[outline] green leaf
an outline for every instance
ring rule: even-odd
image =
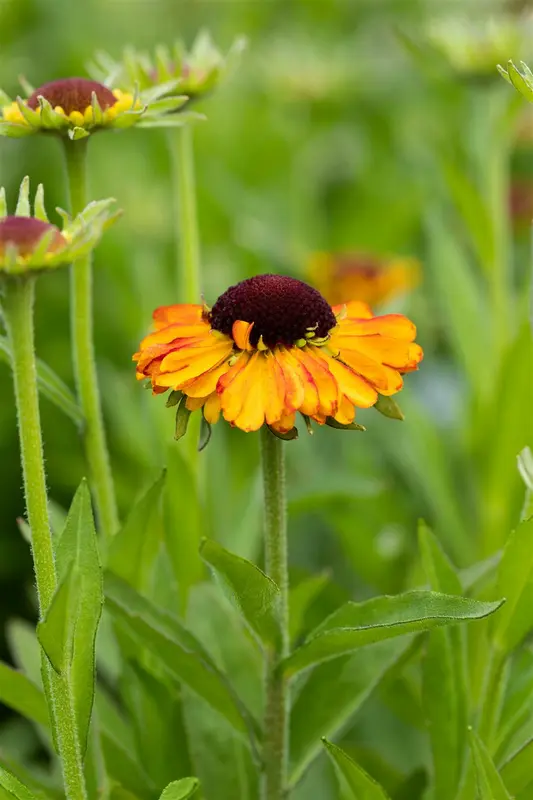
[[[69,611],[77,608],[78,599],[76,595],[78,586],[78,578],[75,568],[70,568],[59,585],[46,612],[43,620],[37,624],[37,637],[50,662],[57,673],[62,674],[69,668],[72,656],[73,636],[76,619]]]
[[[201,557],[215,569],[229,588],[247,623],[263,643],[275,647],[280,640],[281,634],[279,612],[279,589],[275,583],[255,565],[248,561],[231,553],[212,540],[204,540],[201,546]]]
[[[7,664],[0,662],[0,702],[32,721],[47,727],[50,721],[44,696],[40,688],[22,673],[17,671]]]
[[[283,668],[286,675],[291,676],[322,662],[348,653],[358,648],[380,641],[405,634],[430,630],[440,626],[483,618],[491,614],[501,606],[504,601],[482,602],[466,598],[425,591],[413,591],[395,596],[383,596],[361,603],[348,602],[331,615],[307,639],[304,644],[283,662]]]
[[[164,790],[160,796],[160,800],[186,800],[194,794],[200,785],[197,778],[183,778],[183,779],[170,783]]]
[[[403,413],[394,399],[390,396],[378,395],[378,401],[372,406],[383,415],[389,418],[401,421],[405,418]]]
[[[108,552],[107,567],[115,574],[136,589],[142,589],[155,558],[159,542],[159,531],[153,519],[157,510],[165,482],[165,471],[161,475],[133,506],[125,523],[111,541]]]
[[[76,425],[81,426],[84,420],[83,414],[77,403],[73,394],[66,384],[56,374],[47,364],[38,359],[37,362],[37,379],[40,392],[75,423]],[[5,336],[0,336],[0,359],[7,363],[11,364],[12,356],[9,344]]]
[[[518,795],[533,783],[533,772],[532,768],[533,760],[533,738],[531,738],[501,766],[500,773],[501,777],[509,791],[513,795]]]
[[[249,725],[242,707],[236,699],[225,678],[218,670],[198,640],[175,618],[153,604],[111,573],[106,573],[105,585],[106,597],[109,609],[113,615],[133,638],[151,651],[153,656],[171,677],[186,684],[193,691],[202,697],[216,710],[225,717],[235,729],[244,734],[249,734]]]
[[[105,764],[107,774],[121,785],[126,791],[143,800],[152,800],[156,794],[157,788],[147,775],[140,761],[135,754],[128,751],[122,742],[105,732],[101,735],[101,741]]]
[[[497,591],[507,599],[505,605],[500,613],[493,621],[493,633],[495,641],[504,651],[508,651],[513,642],[508,635],[508,629],[516,614],[518,604],[524,592],[533,572],[533,518],[520,523],[517,528],[510,536],[505,547],[498,572]],[[533,627],[533,614],[529,612],[529,623]]]
[[[95,639],[102,611],[103,597],[102,576],[89,492],[86,481],[82,481],[73,500],[65,525],[56,547],[56,560],[58,568],[59,593],[69,574],[76,592],[71,592],[69,606],[60,605],[56,595],[56,615],[62,607],[67,619],[63,629],[70,641],[65,641],[69,660],[63,667],[72,694],[81,749],[85,752],[94,697],[95,679]],[[54,623],[55,630],[60,630],[61,626],[57,618]]]
[[[186,396],[182,395],[177,405],[176,409],[175,432],[174,437],[177,442],[186,434],[191,413],[189,409],[186,408]]]
[[[184,729],[181,700],[176,686],[168,685],[166,681],[158,680],[140,665],[134,662],[127,662],[121,677],[121,694],[129,714],[130,725],[134,735],[136,748],[136,757],[144,765],[149,776],[157,786],[164,786],[177,776],[191,772],[188,756],[187,735]]]
[[[481,800],[512,800],[494,764],[486,747],[477,734],[471,728],[469,731],[469,741],[473,757],[476,775],[478,790],[478,795]]]
[[[433,763],[433,783],[435,800],[446,800],[455,796],[460,779],[464,755],[464,733],[467,723],[466,697],[467,693],[465,672],[466,656],[462,631],[457,627],[435,630],[430,633],[423,662],[423,685],[422,690],[424,710],[426,715],[431,744]],[[420,548],[425,572],[432,589],[456,594],[461,592],[460,582],[454,570],[431,531],[424,523],[420,522],[418,531]]]
[[[199,549],[202,533],[202,510],[198,493],[198,483],[188,462],[186,450],[173,444],[168,449],[168,468],[167,480],[164,492],[164,532],[166,545],[179,591],[182,607],[185,608],[190,588],[204,578],[205,570],[199,554]]]
[[[305,622],[305,615],[311,603],[315,600],[329,580],[329,573],[321,573],[303,579],[295,586],[290,589],[289,600],[289,620],[290,640],[295,641],[300,635],[303,630]]]
[[[12,774],[0,766],[0,787],[17,800],[37,800],[35,795]]]
[[[410,644],[410,637],[386,641],[358,651],[354,654],[321,664],[311,673],[293,701],[290,720],[291,762],[289,784],[295,787],[308,767],[321,751],[321,736],[331,737],[341,733],[387,672],[403,656]]]
[[[388,796],[380,785],[370,776],[340,748],[324,738],[322,741],[333,764],[341,786],[346,790],[345,797],[355,800],[388,800]]]

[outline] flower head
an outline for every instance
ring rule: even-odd
[[[467,78],[493,80],[496,75],[495,67],[498,62],[521,49],[525,40],[524,27],[510,16],[502,15],[498,18],[492,17],[485,20],[453,19],[439,20],[433,23],[428,32],[428,42],[445,60],[456,73]]]
[[[161,89],[161,96],[175,94],[176,88],[190,100],[197,99],[212,91],[227,73],[244,46],[244,40],[240,38],[234,42],[228,53],[224,56],[215,45],[207,32],[200,32],[189,51],[180,40],[170,49],[164,46],[157,47],[153,55],[129,49],[124,52],[122,61],[116,61],[104,53],[98,53],[89,68],[90,72],[105,84],[111,82],[124,88],[137,85],[143,90]]]
[[[193,411],[201,408],[208,424],[217,422],[220,415],[232,425],[246,431],[255,431],[265,423],[278,435],[295,438],[295,412],[300,412],[306,419],[338,427],[354,427],[355,407],[367,408],[377,404],[380,395],[389,396],[399,391],[403,384],[402,374],[417,369],[423,353],[414,341],[416,330],[412,322],[400,315],[374,316],[366,304],[355,301],[332,307],[317,290],[294,278],[267,274],[250,278],[228,289],[211,308],[199,305],[177,305],[158,308],[154,313],[155,331],[145,338],[133,358],[137,365],[137,379],[150,379],[154,395],[172,389],[170,404],[179,403],[178,410]]]
[[[119,214],[110,207],[116,202],[112,199],[91,203],[72,221],[64,211],[56,209],[63,219],[63,230],[49,222],[44,205],[44,194],[42,185],[38,186],[34,203],[34,216],[31,215],[29,196],[29,178],[25,177],[21,185],[15,215],[8,215],[4,189],[0,189],[0,274],[17,275],[46,270],[69,264],[95,247],[105,229],[116,220]]]
[[[404,257],[393,258],[388,260],[361,253],[332,253],[320,252],[312,255],[307,264],[307,275],[309,282],[318,288],[330,303],[335,304],[344,302],[351,298],[367,303],[372,307],[385,303],[393,297],[410,290],[418,284],[420,279],[420,265],[415,259]]]
[[[29,95],[25,100],[18,96],[14,101],[2,92],[0,99],[2,106],[0,122],[0,134],[12,137],[21,137],[40,132],[52,133],[75,139],[81,139],[99,130],[110,128],[121,129],[140,124],[145,126],[156,124],[162,109],[157,102],[159,94],[153,91],[147,95],[137,90],[126,92],[119,88],[111,89],[102,83],[84,78],[67,78],[49,82],[35,89],[23,83]],[[187,101],[185,97],[174,97],[173,106],[177,107]],[[168,110],[165,105],[164,112]]]

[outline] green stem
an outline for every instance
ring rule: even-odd
[[[74,263],[71,269],[71,300],[70,309],[74,372],[80,404],[85,418],[84,443],[99,524],[105,536],[110,538],[117,530],[119,521],[102,413],[93,342],[93,306],[92,259],[89,253]],[[87,200],[86,158],[87,138],[76,141],[65,140],[64,148],[70,193],[71,212],[74,217],[86,207]]]
[[[289,647],[288,618],[288,557],[286,511],[284,456],[283,443],[271,433],[264,425],[261,431],[261,443],[265,512],[265,554],[266,572],[280,588],[280,603],[281,637],[278,647],[268,650],[265,655],[265,686],[266,702],[264,724],[262,800],[282,800],[286,795],[287,772],[289,744],[288,738],[288,689],[287,682],[278,669],[279,661],[288,654]]]
[[[196,188],[194,165],[193,134],[191,126],[185,125],[171,132],[169,144],[172,164],[172,172],[173,192],[177,207],[179,245],[178,282],[180,303],[199,303],[201,299],[200,258],[200,250],[197,215]]]
[[[27,513],[31,534],[32,548],[40,618],[44,616],[51,603],[57,584],[52,538],[49,520],[40,418],[34,343],[33,312],[35,279],[32,275],[6,281],[3,302],[3,309],[12,355],[14,382]],[[43,651],[42,664],[50,714],[54,721],[57,745],[62,767],[67,800],[83,800],[87,797],[75,716],[69,687],[66,681],[55,673]]]

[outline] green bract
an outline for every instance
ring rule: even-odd
[[[124,51],[122,60],[116,61],[105,52],[98,52],[89,66],[89,71],[93,77],[106,85],[116,85],[128,91],[137,84],[142,91],[159,89],[161,96],[171,96],[177,88],[190,99],[199,98],[214,89],[228,72],[244,48],[245,42],[243,38],[237,38],[226,55],[216,48],[208,32],[200,32],[188,51],[182,40],[178,41],[170,48],[163,45],[157,46],[153,55],[130,48]]]
[[[44,205],[44,191],[41,183],[38,187],[35,196],[32,215],[29,196],[29,178],[25,177],[21,183],[15,215],[8,215],[4,188],[0,189],[0,273],[11,275],[19,275],[29,272],[41,271],[67,265],[91,251],[98,243],[104,230],[116,221],[121,212],[114,207],[116,202],[113,198],[92,202],[79,214],[73,220],[64,210],[56,209],[64,222],[61,230],[49,222]]]
[[[507,69],[498,64],[497,68],[501,75],[521,94],[529,101],[533,103],[533,73],[524,61],[520,62],[522,72],[516,67],[512,60],[507,61]]]

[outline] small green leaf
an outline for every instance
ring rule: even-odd
[[[298,439],[298,430],[295,426],[290,430],[286,432],[281,432],[277,430],[270,426],[268,426],[270,431],[272,435],[279,439],[283,441],[292,441]]]
[[[392,397],[378,394],[378,399],[373,407],[383,415],[389,418],[401,421],[405,419],[404,415],[397,403]]]
[[[59,674],[63,674],[70,665],[72,656],[73,636],[76,619],[70,612],[77,607],[77,599],[76,595],[79,577],[73,564],[58,586],[43,620],[37,624],[37,637],[55,671]]]
[[[279,614],[279,589],[275,583],[255,565],[248,561],[231,553],[212,540],[203,540],[200,551],[203,559],[215,569],[229,588],[245,619],[250,627],[264,644],[275,647],[280,640],[281,632]]]
[[[17,800],[37,800],[35,795],[11,773],[6,770],[2,767],[0,767],[0,787]]]
[[[533,738],[531,738],[503,764],[500,770],[501,777],[509,791],[513,795],[518,795],[533,783],[533,772],[532,768],[533,760]]]
[[[504,601],[482,602],[466,598],[425,591],[412,591],[400,595],[378,597],[362,603],[346,603],[319,626],[295,652],[282,662],[285,675],[291,676],[322,662],[348,653],[360,647],[404,634],[430,630],[444,625],[484,618],[498,609]]]
[[[212,426],[202,415],[200,423],[200,434],[198,444],[198,452],[202,452],[207,446],[211,438],[212,430]]]
[[[320,665],[312,672],[295,698],[291,710],[290,729],[291,752],[290,785],[295,787],[309,766],[321,751],[320,740],[322,736],[333,737],[345,728],[382,679],[386,672],[394,666],[407,650],[410,644],[410,636],[400,639],[385,641],[347,656]]]
[[[50,721],[44,696],[40,688],[25,675],[0,661],[0,702],[32,721],[47,727]]]
[[[163,791],[160,797],[160,800],[186,800],[194,794],[200,785],[197,778],[183,778],[183,779],[170,783]]]
[[[332,417],[327,417],[325,424],[330,427],[336,429],[348,431],[366,431],[365,427],[359,424],[354,422],[347,424],[343,424],[337,421]]]
[[[120,622],[131,636],[150,651],[153,657],[171,677],[186,684],[193,691],[205,699],[211,706],[226,718],[233,728],[244,734],[251,732],[248,716],[230,688],[225,678],[216,667],[198,640],[174,617],[159,608],[111,573],[106,573],[105,585],[107,604],[115,619]]]
[[[512,800],[495,766],[485,745],[474,731],[470,728],[469,733],[469,741],[472,752],[475,767],[478,790],[478,795],[481,800]]]
[[[345,789],[344,797],[356,800],[389,800],[383,788],[340,748],[324,738],[323,743],[335,769],[341,788]]]
[[[153,484],[137,501],[130,512],[126,521],[119,531],[110,542],[108,554],[107,566],[112,572],[137,589],[142,589],[147,575],[153,563],[159,544],[159,530],[153,519],[159,506],[165,481],[166,473],[164,472]]]
[[[169,394],[165,406],[168,408],[176,406],[181,400],[183,396],[183,392],[175,390],[172,390]]]
[[[464,733],[467,723],[466,697],[467,693],[465,671],[466,657],[463,633],[457,626],[431,631],[429,635],[422,667],[422,696],[432,749],[434,800],[445,800],[456,795],[461,774],[464,755]],[[432,590],[458,594],[462,591],[457,575],[430,529],[421,521],[419,525],[419,543],[425,572]]]
[[[504,549],[498,572],[497,591],[506,598],[506,603],[500,614],[493,621],[493,632],[495,641],[504,651],[508,651],[513,642],[508,634],[510,625],[515,619],[518,604],[531,578],[533,570],[533,518],[521,522],[509,538]],[[529,613],[529,624],[533,627],[533,614]]]
[[[95,678],[95,641],[103,603],[102,576],[89,492],[86,481],[82,481],[73,500],[65,525],[56,547],[56,558],[59,584],[63,584],[68,573],[72,571],[72,579],[76,585],[75,599],[66,610],[69,620],[65,629],[73,639],[69,647],[69,664],[65,665],[75,710],[81,749],[85,753],[88,731],[94,698]]]
[[[184,394],[178,402],[176,411],[175,432],[174,438],[177,442],[186,434],[188,426],[189,419],[191,412],[190,410],[186,408],[186,397]]]

